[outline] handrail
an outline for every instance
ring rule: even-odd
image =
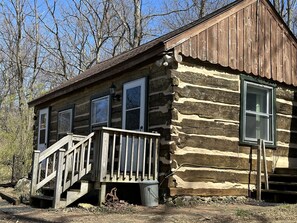
[[[69,140],[69,139],[71,136],[72,135],[68,135],[66,136],[65,136],[61,139],[46,149],[40,153],[40,155],[39,160],[41,161],[45,159],[54,153],[59,149],[67,144],[68,144]]]
[[[86,137],[85,138],[84,136],[80,142],[76,144],[65,152],[65,156],[66,156],[72,152],[88,140],[93,137],[95,133],[93,132],[91,133]]]
[[[160,135],[159,133],[151,132],[147,132],[137,131],[121,129],[108,127],[98,127],[93,129],[94,131],[99,130],[99,131],[102,130],[106,132],[106,131],[122,133],[128,133],[137,135],[152,136],[159,137]]]

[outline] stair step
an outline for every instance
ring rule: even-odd
[[[270,201],[280,203],[297,203],[297,191],[290,191],[272,190],[267,190],[265,189],[261,191],[262,195],[262,199],[266,201]]]
[[[275,168],[274,173],[279,174],[284,174],[297,175],[297,168]]]
[[[34,195],[30,197],[34,199],[45,200],[52,201],[53,199],[53,197],[52,196],[38,195]]]
[[[54,194],[54,188],[52,187],[43,187],[42,190],[42,194],[46,196],[53,196]]]
[[[292,191],[297,191],[297,182],[285,182],[273,181],[269,181],[269,187],[271,190],[275,190]],[[262,183],[262,188],[265,188],[264,183]]]
[[[287,174],[280,174],[272,173],[274,174],[270,174],[269,177],[269,181],[287,182],[297,182],[297,175]]]

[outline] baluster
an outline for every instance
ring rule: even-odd
[[[48,175],[48,169],[49,161],[49,157],[47,157],[45,161],[45,179]]]
[[[134,135],[132,135],[132,140],[131,151],[131,155],[130,159],[131,157],[130,164],[130,181],[132,178],[133,171],[133,167],[134,153],[134,148],[135,150],[134,145],[134,139],[135,139]]]
[[[126,177],[127,165],[128,159],[127,161],[128,156],[128,152],[129,144],[128,146],[129,142],[129,137],[127,133],[126,138],[126,142],[125,151],[124,166],[124,173],[123,178],[125,179]]]
[[[144,180],[145,176],[145,168],[146,156],[145,158],[146,154],[146,143],[147,139],[148,138],[144,137],[144,143],[143,152],[143,156],[142,171],[142,180]]]
[[[56,151],[53,155],[53,159],[52,168],[52,172],[56,171],[55,170],[56,160]]]
[[[137,150],[137,158],[136,173],[136,180],[138,180],[139,176],[139,169],[140,155],[140,150],[141,142],[141,138],[139,135],[138,139]]]
[[[149,142],[149,155],[148,170],[148,177],[147,177],[149,181],[150,179],[151,174],[151,170],[152,156],[152,137],[150,137]]]
[[[117,178],[121,177],[120,176],[121,162],[122,148],[122,139],[123,141],[122,133],[120,133],[120,139],[119,150],[118,165]]]
[[[80,147],[80,155],[79,170],[79,179],[81,179],[81,178],[85,173],[84,163],[85,155],[85,148],[86,146],[84,142]]]
[[[115,132],[113,135],[113,143],[112,147],[111,162],[111,167],[110,178],[113,179],[114,172],[114,168],[115,154],[116,138],[116,137],[117,136]]]
[[[76,151],[74,150],[73,152],[72,165],[71,181],[71,186],[73,183],[74,181],[75,183],[75,178],[74,180],[75,174],[75,172],[76,168],[75,170],[76,162]]]
[[[156,180],[157,180],[158,168],[158,154],[159,144],[159,140],[156,136],[155,141],[155,145],[154,150],[155,148],[154,155],[154,174],[153,179]]]
[[[91,137],[88,141],[88,146],[87,155],[86,168],[86,172],[87,174],[90,170],[90,166],[89,165],[90,161],[90,157],[91,145],[92,139]]]

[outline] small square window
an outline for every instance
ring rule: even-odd
[[[92,100],[91,105],[91,124],[93,125],[108,126],[109,118],[109,96],[104,96],[106,97],[103,97]]]
[[[58,134],[66,134],[72,132],[72,109],[66,109],[68,110],[60,111],[58,114]]]
[[[275,145],[275,131],[274,96],[274,89],[272,86],[260,84],[243,80],[243,86],[241,94],[242,99],[241,110],[241,143],[256,144],[258,139],[262,139],[269,145]]]

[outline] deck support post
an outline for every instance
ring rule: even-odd
[[[103,207],[101,206],[105,203],[106,189],[106,183],[100,183],[99,194],[99,200],[98,198],[99,205],[98,203],[99,207]]]
[[[58,163],[56,176],[55,189],[54,193],[53,208],[55,208],[55,209],[60,207],[60,198],[62,191],[62,186],[63,168],[63,161],[64,157],[65,149],[59,149],[58,154]]]

